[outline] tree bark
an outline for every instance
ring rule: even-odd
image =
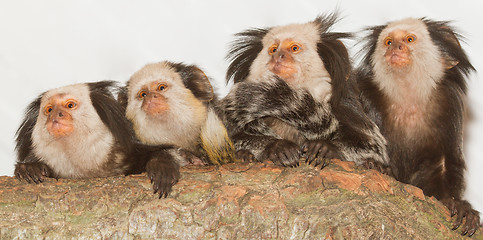
[[[98,239],[463,239],[459,230],[451,231],[451,219],[448,210],[435,198],[425,196],[419,188],[401,183],[374,170],[364,170],[349,162],[334,160],[329,166],[321,170],[304,164],[297,168],[286,168],[275,166],[271,162],[259,163],[240,163],[205,167],[193,166],[181,168],[182,178],[167,198],[159,199],[153,193],[151,184],[145,175],[75,180],[71,179],[48,179],[39,184],[29,184],[10,177],[0,177],[0,239],[56,239],[75,238]],[[472,239],[483,239],[480,228]]]

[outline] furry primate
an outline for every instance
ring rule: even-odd
[[[157,63],[148,64],[132,75],[126,86],[122,90],[118,100],[125,106],[127,118],[131,121],[135,132],[140,141],[148,145],[171,144],[181,147],[195,155],[189,158],[203,161],[193,162],[199,164],[205,163],[220,164],[234,161],[234,148],[223,123],[216,114],[212,105],[215,100],[215,94],[208,78],[197,66],[165,61]]]
[[[459,42],[460,37],[447,22],[408,18],[368,29],[369,33],[364,47],[365,53],[362,63],[357,72],[357,76],[367,112],[380,128],[388,143],[387,147],[390,160],[390,167],[396,179],[422,188],[425,194],[435,197],[443,202],[457,218],[453,224],[456,230],[466,218],[461,234],[473,235],[479,224],[479,215],[468,202],[463,200],[465,163],[463,155],[463,128],[465,111],[466,85],[465,77],[474,70]]]
[[[385,141],[375,124],[364,114],[362,106],[357,97],[357,86],[350,81],[351,65],[347,50],[340,40],[352,36],[347,33],[329,31],[337,20],[336,14],[318,17],[313,21],[303,24],[295,24],[264,29],[252,29],[239,33],[228,55],[231,61],[227,73],[227,83],[232,80],[235,84],[227,96],[221,100],[217,108],[225,123],[235,145],[236,157],[246,161],[256,160],[261,161],[267,159],[284,166],[298,166],[300,158],[305,156],[306,162],[324,167],[330,158],[339,158],[384,171],[387,160]]]
[[[24,119],[16,134],[16,148],[18,159],[15,169],[15,174],[18,179],[36,183],[42,182],[45,177],[60,178],[80,178],[103,177],[125,174],[134,174],[146,171],[153,184],[154,190],[162,196],[167,196],[174,184],[178,181],[180,174],[176,158],[181,158],[182,153],[174,147],[167,145],[154,147],[136,143],[134,135],[128,120],[124,116],[123,108],[112,95],[111,91],[114,87],[114,81],[102,81],[100,82],[71,85],[50,90],[43,93],[27,107]]]

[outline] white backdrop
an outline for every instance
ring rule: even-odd
[[[40,93],[51,88],[74,83],[111,79],[125,82],[131,74],[147,63],[164,60],[181,61],[191,64],[198,64],[214,80],[214,84],[223,95],[226,91],[223,78],[228,63],[224,58],[234,33],[253,27],[263,27],[311,21],[319,14],[339,10],[343,18],[334,28],[339,31],[359,31],[361,28],[407,17],[427,17],[437,20],[453,20],[454,24],[467,39],[463,45],[477,70],[483,71],[483,18],[479,1],[460,0],[451,2],[436,0],[427,1],[409,0],[403,2],[346,0],[342,1],[259,1],[255,0],[233,1],[195,1],[181,0],[166,2],[154,0],[150,1],[131,1],[123,0],[101,1],[93,0],[73,1],[63,0],[31,1],[19,0],[12,1],[0,0],[0,79],[2,84],[0,98],[1,123],[0,148],[0,175],[12,175],[15,161],[14,146],[14,135],[21,121],[24,109]],[[483,192],[479,184],[483,183],[483,91],[481,75],[474,74],[469,81],[469,97],[474,119],[469,126],[469,135],[465,145],[468,169],[467,176],[467,197],[479,210],[483,212]],[[354,52],[353,44],[357,41],[351,41],[346,44]]]

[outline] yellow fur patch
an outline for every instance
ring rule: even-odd
[[[234,162],[235,160],[234,153],[235,151],[234,146],[228,135],[227,131],[224,125],[220,119],[216,115],[212,109],[209,109],[208,115],[205,126],[201,129],[201,143],[202,147],[206,152],[211,163],[215,165],[219,165]]]

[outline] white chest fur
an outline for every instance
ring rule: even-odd
[[[154,145],[163,144],[173,144],[189,150],[195,151],[200,141],[200,135],[201,129],[206,122],[207,114],[207,110],[205,106],[193,96],[187,97],[188,96],[170,102],[170,110],[164,114],[159,116],[149,116],[143,112],[139,112],[134,116],[135,120],[133,121],[136,134],[141,141],[145,143]]]

